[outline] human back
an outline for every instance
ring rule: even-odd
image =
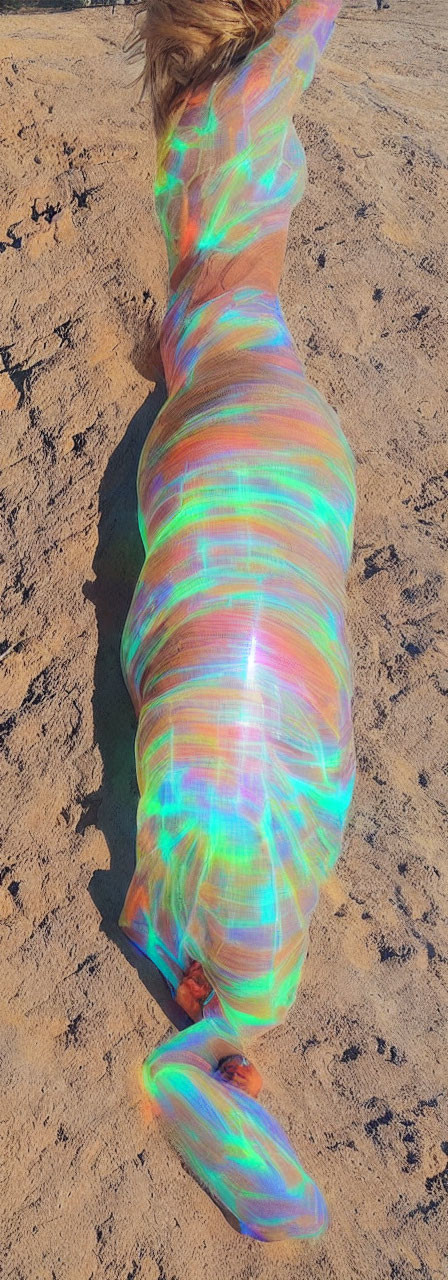
[[[335,415],[308,382],[281,310],[277,292],[291,211],[303,191],[306,166],[291,120],[294,92],[308,86],[340,5],[334,0],[305,0],[288,8],[273,34],[208,83],[186,85],[181,108],[168,115],[159,136],[156,205],[170,260],[170,293],[161,342],[168,396],[143,449],[138,472],[139,519],[146,555],[123,635],[122,665],[139,719],[136,749],[140,791],[136,870],[119,923],[177,989],[195,963],[201,966],[211,992],[194,1025],[150,1056],[145,1067],[145,1084],[191,1169],[248,1233],[262,1239],[319,1234],[327,1222],[324,1202],[281,1130],[255,1098],[246,1096],[219,1072],[223,1058],[243,1054],[263,1032],[283,1021],[295,997],[306,952],[309,922],[321,884],[337,857],[355,778],[350,714],[351,676],[344,626],[344,586],[352,545],[354,509],[354,458]],[[267,18],[273,5],[236,2],[237,13]],[[210,22],[214,32],[222,5],[210,4]],[[147,5],[153,21],[165,6]],[[200,4],[202,25],[209,5]]]

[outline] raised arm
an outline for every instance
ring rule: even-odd
[[[272,82],[289,84],[294,93],[307,88],[313,78],[317,63],[333,32],[336,18],[344,0],[296,0],[289,7],[276,24],[274,33],[268,45],[268,59],[271,65]],[[294,70],[299,74],[299,84],[294,74]]]

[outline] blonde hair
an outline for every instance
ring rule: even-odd
[[[171,115],[179,106],[189,91],[201,85],[211,84],[243,59],[258,45],[271,35],[276,22],[290,5],[290,0],[142,0],[135,9],[134,25],[122,48],[131,61],[144,58],[144,65],[134,84],[142,80],[140,102],[149,88],[155,131],[158,136],[163,132]]]

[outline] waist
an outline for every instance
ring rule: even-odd
[[[272,312],[281,309],[278,293],[275,289],[267,289],[246,283],[236,287],[231,287],[218,292],[212,292],[198,301],[190,287],[184,285],[169,297],[161,328],[161,334],[166,334],[175,329],[180,334],[185,327],[193,328],[193,323],[204,317],[204,321],[211,321],[213,317],[221,315],[226,308],[232,305],[241,313],[245,312],[249,315],[256,304],[267,306]]]
[[[235,251],[223,248],[206,252],[195,249],[180,259],[170,274],[170,296],[177,296],[184,288],[188,290],[195,305],[242,287],[252,287],[268,293],[278,292],[287,243],[288,229],[286,225],[281,228],[266,232],[252,238],[245,248]]]
[[[261,352],[267,369],[270,354],[277,360],[281,346],[284,358],[288,352],[296,368],[299,363],[298,354],[284,315],[277,292],[252,286],[246,286],[226,290],[200,303],[194,303],[188,290],[182,288],[170,301],[161,327],[160,346],[167,386],[171,395],[184,384],[189,385],[193,379],[218,377],[223,359],[229,377],[233,356],[236,360],[239,370],[248,373],[252,355],[256,358],[258,369]]]

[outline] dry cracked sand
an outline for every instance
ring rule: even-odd
[[[297,108],[296,123],[309,157],[309,193],[293,213],[281,290],[281,304],[311,379],[337,409],[358,461],[358,501],[354,556],[347,589],[354,665],[358,776],[343,855],[315,913],[302,986],[288,1022],[260,1042],[258,1060],[268,1081],[265,1097],[326,1195],[333,1221],[320,1241],[266,1246],[237,1235],[144,1113],[138,1074],[143,1057],[170,1032],[170,1008],[161,980],[119,933],[116,920],[133,867],[137,789],[134,764],[135,720],[119,669],[119,639],[143,553],[136,522],[136,470],[141,447],[166,393],[150,379],[147,352],[165,310],[167,279],[165,249],[153,210],[154,138],[121,48],[133,18],[129,9],[1,16],[1,63],[2,487],[3,548],[2,720],[1,1000],[2,1274],[11,1280],[210,1280],[442,1280],[447,1252],[448,1129],[443,1073],[447,1018],[446,849],[447,799],[445,513],[447,454],[443,423],[446,352],[446,17],[444,3],[395,0],[379,12],[371,0],[348,0],[315,82]]]

